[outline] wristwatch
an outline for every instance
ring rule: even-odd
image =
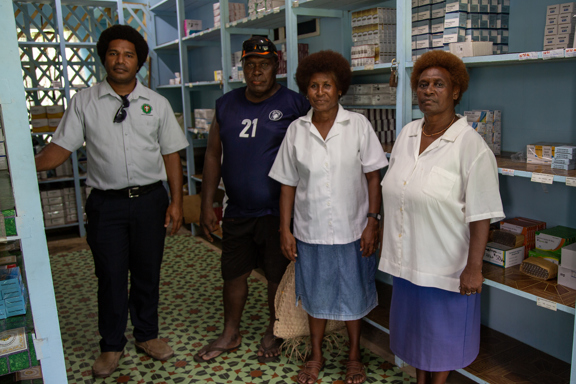
[[[381,215],[378,213],[368,213],[367,215],[368,219],[370,217],[374,218],[379,221],[381,220]]]

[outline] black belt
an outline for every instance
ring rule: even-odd
[[[116,190],[110,189],[112,190],[104,190],[94,189],[93,191],[101,194],[118,196],[128,198],[133,198],[141,196],[146,194],[162,186],[162,180],[155,183],[142,186],[134,186]]]

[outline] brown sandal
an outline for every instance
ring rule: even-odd
[[[316,382],[319,374],[322,369],[323,369],[326,359],[323,359],[321,362],[317,361],[309,361],[305,363],[303,369],[299,372],[298,377],[302,373],[307,376],[304,382],[298,381],[299,383],[304,384],[308,384],[309,380],[312,379],[314,383]]]
[[[365,371],[365,367],[363,363],[359,361],[349,361],[346,363],[347,373],[346,371],[345,382],[347,384],[351,383],[358,384],[363,383],[367,378]],[[354,383],[354,376],[360,376],[362,380],[358,383]]]

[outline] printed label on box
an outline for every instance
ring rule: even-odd
[[[533,172],[531,179],[532,182],[537,182],[545,184],[553,184],[553,181],[554,175],[551,175]]]
[[[543,307],[544,308],[549,309],[553,311],[557,311],[557,303],[541,298],[537,298],[537,306]]]
[[[519,60],[531,60],[538,59],[538,52],[527,52],[523,53],[520,53],[518,57],[519,57]]]
[[[576,177],[566,177],[566,185],[569,186],[576,187]]]

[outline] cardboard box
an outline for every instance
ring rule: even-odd
[[[572,289],[576,289],[576,270],[566,268],[560,265],[558,269],[558,284],[561,285],[565,286]]]
[[[575,243],[576,243],[576,229],[562,226],[558,226],[542,230],[536,232],[535,241],[535,249],[551,252],[557,254],[560,260],[561,251],[562,247]]]
[[[46,119],[47,117],[46,107],[44,106],[31,106],[30,109],[31,118],[34,119]]]
[[[531,257],[537,257],[545,259],[554,263],[555,264],[559,265],[560,263],[561,255],[553,252],[536,249],[533,249],[528,252],[528,256]]]
[[[445,45],[446,44],[456,42],[464,42],[465,40],[465,28],[446,28],[445,27],[443,40]]]
[[[467,13],[465,12],[454,12],[452,13],[446,13],[445,17],[444,18],[444,27],[445,29],[452,28],[466,28],[467,22]]]
[[[540,142],[536,143],[527,145],[527,163],[549,165],[551,164],[555,153],[555,147],[560,146],[567,145],[564,143],[555,143]]]
[[[184,36],[188,36],[194,33],[198,32],[202,30],[202,22],[201,20],[197,20],[185,19],[184,22]]]
[[[572,2],[567,2],[569,3],[564,3],[560,4],[559,10],[559,14],[572,14],[576,13],[576,3]]]
[[[546,222],[537,221],[518,217],[516,218],[506,219],[500,222],[500,229],[509,231],[515,233],[524,235],[525,239],[525,244],[524,242],[525,249],[524,251],[525,257],[528,257],[528,252],[535,247],[535,237],[536,231],[545,229]]]
[[[468,0],[447,0],[446,3],[446,13],[453,12],[467,12],[468,10]]]
[[[558,15],[560,12],[560,4],[554,4],[556,5],[551,5],[547,7],[547,12],[546,14],[547,16],[552,15]]]
[[[574,243],[569,245],[565,246],[561,249],[561,260],[560,264],[561,266],[569,269],[576,270],[576,243]]]
[[[513,248],[500,244],[491,242],[487,244],[483,259],[483,260],[502,267],[507,268],[512,266],[521,264],[524,259],[525,247],[523,246],[517,248]]]
[[[47,106],[46,108],[47,116],[48,119],[53,119],[62,118],[64,111],[64,106],[60,105],[55,105],[51,106]]]
[[[459,57],[468,57],[490,55],[492,54],[492,50],[493,42],[470,42],[450,43],[450,52]]]

